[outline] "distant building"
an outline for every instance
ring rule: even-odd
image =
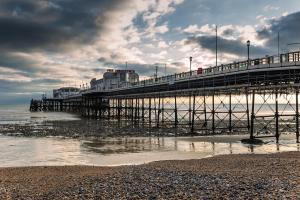
[[[68,96],[73,95],[79,94],[80,89],[79,88],[71,87],[62,87],[64,88],[54,89],[53,92],[53,98],[63,98]]]
[[[116,88],[128,86],[133,85],[139,81],[139,75],[133,70],[117,70],[109,69],[103,74],[103,78],[98,80],[95,78],[90,81],[91,89],[99,91],[103,91]]]

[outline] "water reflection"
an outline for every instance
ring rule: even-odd
[[[245,153],[259,153],[280,152],[282,147],[282,151],[288,150],[292,148],[296,151],[300,149],[299,144],[288,144],[283,143],[281,144],[277,144],[272,140],[264,142],[266,144],[259,144],[255,145],[249,144],[243,144],[236,139],[244,136],[220,136],[228,139],[233,141],[222,142],[206,141],[204,140],[211,137],[205,137],[177,138],[154,137],[132,138],[113,138],[98,140],[90,140],[82,141],[81,144],[82,151],[92,152],[101,154],[105,155],[110,154],[135,153],[146,152],[158,152],[162,151],[187,152],[208,152],[212,155],[224,154]]]
[[[98,165],[103,166],[133,164],[141,164],[153,161],[164,160],[173,160],[198,159],[216,155],[227,154],[260,153],[269,153],[287,151],[300,151],[300,146],[291,139],[281,140],[281,143],[277,145],[275,141],[269,140],[264,145],[246,145],[239,142],[244,136],[225,136],[203,137],[183,137],[179,138],[173,137],[139,137],[133,138],[129,137],[119,138],[110,138],[95,140],[88,140],[66,139],[52,137],[48,138],[33,138],[0,136],[0,167],[24,166],[49,165]]]

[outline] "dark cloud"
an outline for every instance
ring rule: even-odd
[[[242,57],[246,57],[247,53],[247,50],[246,41],[233,40],[225,39],[221,37],[218,37],[218,51],[221,53],[227,53],[237,55]],[[216,38],[213,36],[193,36],[195,37],[190,37],[186,42],[187,44],[191,43],[195,43],[200,45],[201,47],[212,51],[215,52],[216,46]],[[267,54],[269,50],[267,48],[252,46],[251,49],[251,56],[255,57],[259,57],[263,56]]]
[[[235,30],[231,28],[229,28],[225,30],[222,34],[225,36],[231,36],[235,34]]]
[[[261,57],[265,55],[272,55],[277,53],[278,35],[278,31],[280,34],[280,43],[281,49],[285,49],[289,50],[286,44],[293,43],[300,43],[300,11],[286,16],[281,17],[278,19],[273,19],[269,21],[269,25],[262,29],[257,31],[258,39],[266,41],[264,47],[258,46],[251,46],[251,57]],[[247,55],[246,41],[235,40],[231,40],[219,37],[217,42],[219,43],[218,48],[220,52],[228,53],[244,57]],[[195,43],[208,50],[215,51],[215,36],[195,36],[188,38],[186,44]],[[226,36],[233,35],[235,30],[229,29],[223,32],[223,35]]]
[[[112,9],[118,4],[125,2],[120,0],[87,0],[51,0],[25,0],[4,0],[0,2],[0,10],[2,13],[0,16],[0,49],[22,51],[37,50],[48,50],[55,51],[63,49],[64,50],[77,44],[83,44],[93,42],[98,33],[102,31],[102,26],[106,19],[104,13]]]
[[[264,39],[267,40],[267,46],[274,48],[274,52],[277,52],[277,38],[278,32],[280,33],[280,37],[281,45],[279,45],[283,48],[286,48],[286,45],[290,43],[299,43],[300,41],[300,12],[297,12],[286,16],[284,16],[278,19],[274,19],[270,21],[270,26],[258,31],[258,35],[260,39]]]
[[[20,55],[14,54],[8,52],[4,52],[0,54],[0,67],[8,68],[10,69],[14,69],[22,72],[27,75],[33,74],[36,72],[42,70],[35,65],[37,65],[36,61],[26,58],[25,57]]]
[[[104,30],[104,25],[108,19],[105,17],[107,13],[114,10],[119,5],[127,2],[127,0],[29,0],[0,0],[0,69],[1,74],[4,79],[0,80],[0,92],[1,96],[0,101],[9,96],[18,98],[23,97],[18,94],[31,93],[50,90],[57,87],[63,83],[63,80],[49,78],[41,79],[41,76],[46,77],[56,77],[53,73],[55,67],[55,63],[48,63],[40,57],[35,58],[33,53],[37,52],[41,54],[51,55],[52,52],[60,53],[77,48],[85,44],[93,43],[95,39]],[[11,81],[14,77],[16,81]]]

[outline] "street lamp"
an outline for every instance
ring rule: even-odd
[[[247,70],[249,68],[250,62],[250,40],[248,40],[247,43],[247,49],[248,57],[248,61]]]
[[[192,57],[188,58],[190,59],[190,78],[192,76],[192,72],[191,68],[192,62]]]

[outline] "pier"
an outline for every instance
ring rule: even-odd
[[[299,143],[299,106],[300,52],[291,52],[278,56],[273,56],[239,62],[207,68],[200,74],[196,71],[192,71],[140,81],[133,85],[106,90],[90,89],[82,90],[77,94],[62,98],[56,98],[36,100],[31,100],[30,111],[53,111],[77,113],[85,117],[112,120],[129,120],[135,123],[155,128],[183,128],[191,134],[198,135],[204,135],[229,133],[249,133],[251,139],[263,137],[275,137],[278,143],[281,133],[295,133],[295,138]]]

